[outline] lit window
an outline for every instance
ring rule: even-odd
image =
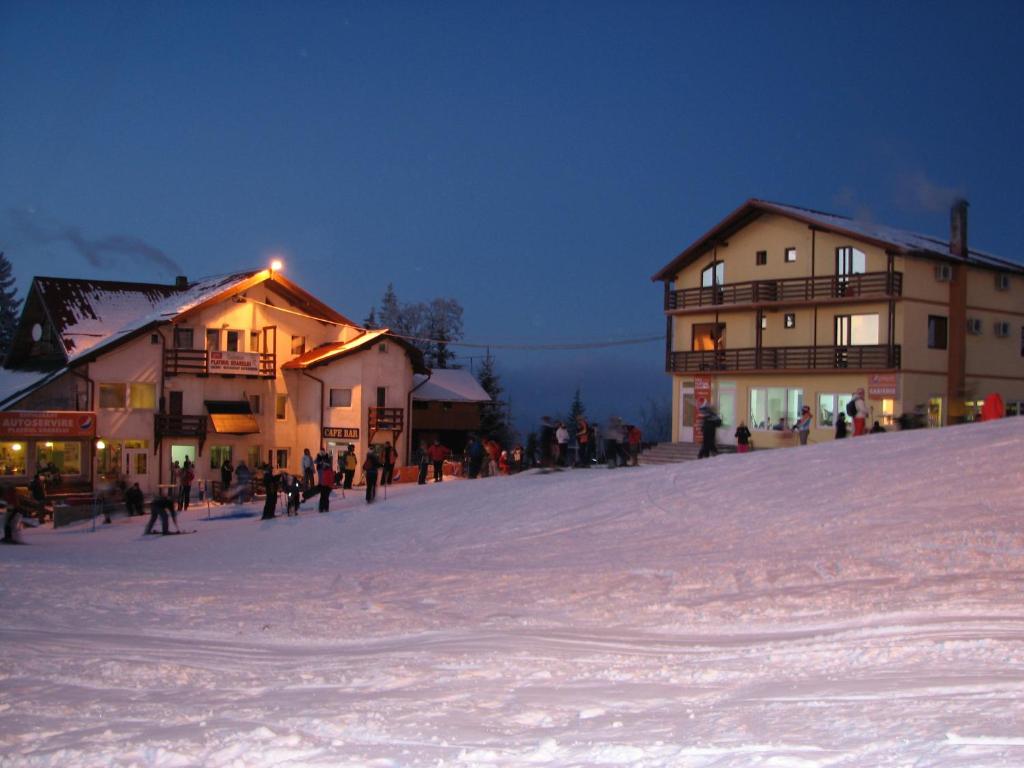
[[[795,313],[786,313],[784,316],[784,327],[787,329],[794,329],[796,324],[795,319]]]
[[[781,430],[790,428],[795,422],[799,415],[803,402],[803,390],[799,388],[751,388],[750,393],[749,425],[751,429],[764,430]]]
[[[762,330],[767,329],[768,325],[767,322],[767,318],[766,316],[762,316],[760,321],[760,325]]]
[[[247,463],[249,467],[254,469],[262,466],[261,447],[257,445],[258,446],[248,446],[247,451]]]
[[[15,441],[13,442],[0,442],[0,471],[6,476],[22,476],[26,474],[26,452],[24,443]]]
[[[796,262],[797,258],[797,249],[794,247],[789,247],[785,249],[785,262]]]
[[[277,394],[275,402],[275,415],[277,420],[286,420],[287,399],[287,395],[281,394]]]
[[[156,384],[143,382],[129,384],[129,407],[133,409],[139,409],[154,410],[156,407]]]
[[[231,462],[232,454],[231,446],[223,446],[215,445],[210,447],[209,451],[210,459],[210,468],[219,470],[225,461]]]
[[[37,451],[36,464],[38,470],[51,472],[55,470],[62,475],[82,475],[81,449],[83,445],[79,442],[36,442]]]
[[[820,427],[830,427],[835,425],[835,418],[838,413],[845,413],[847,404],[854,396],[849,393],[840,394],[834,393],[826,393],[818,395],[818,402],[817,425]]]
[[[289,449],[286,448],[282,449],[278,449],[275,451],[276,467],[277,469],[286,470],[289,468]]]

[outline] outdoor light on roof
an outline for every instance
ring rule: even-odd
[[[273,259],[270,265],[271,272],[281,271],[283,267],[283,262],[279,259]]]

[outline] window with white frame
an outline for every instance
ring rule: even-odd
[[[156,409],[156,385],[152,382],[134,382],[130,383],[99,383],[99,409],[125,409],[152,410]]]
[[[787,247],[785,250],[785,255],[784,260],[789,263],[796,262],[797,258],[797,247]]]
[[[803,402],[803,390],[799,388],[768,387],[770,388],[752,388],[750,392],[749,425],[752,430],[789,429],[798,418]]]
[[[335,408],[346,408],[351,407],[352,401],[352,388],[330,388],[330,407]]]
[[[849,393],[819,393],[818,398],[818,405],[816,417],[816,423],[818,427],[832,427],[835,423],[836,414],[846,412],[846,407],[848,402],[853,399],[853,395]]]

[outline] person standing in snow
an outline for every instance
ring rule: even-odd
[[[702,419],[701,427],[702,435],[702,445],[698,455],[698,459],[710,457],[718,454],[715,439],[716,428],[721,425],[721,419],[715,412],[707,401],[703,401],[699,409]]]
[[[389,441],[386,441],[379,458],[381,467],[380,485],[391,485],[394,469],[396,462],[396,452]]]
[[[435,483],[443,481],[443,463],[450,453],[448,448],[440,444],[438,439],[435,439],[428,450],[430,460],[433,464],[434,478]]]
[[[563,422],[559,421],[556,425],[555,432],[556,449],[555,454],[555,463],[559,466],[566,467],[568,462],[568,450],[569,434]]]
[[[268,462],[263,469],[263,483],[265,494],[265,503],[261,520],[274,519],[276,515],[276,510],[278,490],[278,478],[274,475],[272,466]]]
[[[140,516],[144,515],[144,495],[140,488],[138,483],[134,483],[131,487],[127,489],[124,495],[124,503],[129,516]]]
[[[329,499],[334,480],[334,473],[329,461],[320,471],[318,476],[320,497],[319,501],[318,510],[321,514],[329,512]]]
[[[381,464],[377,456],[371,446],[363,462],[363,474],[365,478],[366,488],[366,502],[371,503],[375,500],[377,481],[377,477]]]
[[[178,481],[178,502],[177,506],[179,510],[188,510],[191,493],[191,487],[194,477],[193,466],[187,456],[185,462],[179,474]]]
[[[614,416],[609,419],[605,432],[605,450],[606,460],[610,468],[618,467],[619,463],[620,446],[623,439],[622,421],[618,416]]]
[[[286,472],[281,474],[281,487],[285,495],[286,505],[286,515],[289,517],[298,515],[301,502],[302,487],[297,477]]]
[[[803,405],[800,416],[795,424],[791,429],[798,433],[800,445],[806,445],[808,440],[810,428],[813,422],[813,418],[809,405]]]
[[[853,403],[854,407],[853,420],[853,436],[860,436],[866,434],[866,423],[870,413],[869,409],[864,400],[864,388],[858,388],[853,395]]]
[[[835,430],[835,439],[842,439],[847,437],[847,424],[845,414],[841,412],[839,412],[836,417]]]
[[[309,448],[305,448],[301,461],[304,488],[308,491],[314,484],[314,476],[313,472],[314,464]]]
[[[221,484],[221,496],[222,500],[227,501],[228,496],[228,492],[232,483],[232,479],[234,471],[230,458],[225,458],[220,468]]]
[[[577,417],[576,431],[577,445],[578,443],[577,462],[578,466],[585,467],[590,467],[590,427],[585,417],[581,415]]]
[[[541,454],[540,459],[541,466],[545,468],[551,466],[554,450],[557,445],[554,435],[555,433],[554,428],[549,417],[545,415],[542,419],[539,440],[539,445]]]
[[[355,474],[358,464],[357,457],[355,453],[355,446],[350,443],[344,456],[344,476],[343,489],[352,489]]]
[[[741,420],[734,434],[734,435],[737,440],[737,453],[744,453],[749,452],[751,448],[750,443],[751,433],[743,420]]]
[[[9,503],[5,500],[0,499],[0,509],[3,513],[3,537],[0,543],[9,544],[21,544],[17,533],[20,516],[16,503]]]
[[[628,448],[628,458],[627,465],[638,467],[638,461],[642,440],[642,433],[637,425],[630,425],[627,430],[626,435],[626,440]]]
[[[472,435],[466,449],[466,453],[468,461],[468,478],[475,479],[479,476],[483,460],[484,452],[482,445],[476,436]]]
[[[237,486],[236,500],[240,503],[246,503],[250,497],[250,485],[252,477],[251,472],[244,461],[240,461],[235,471]]]

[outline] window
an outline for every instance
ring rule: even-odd
[[[220,351],[220,336],[221,334],[219,329],[207,329],[206,334],[206,347],[208,351]]]
[[[982,320],[979,318],[969,318],[967,320],[967,333],[973,335],[980,335],[982,332]]]
[[[215,445],[210,447],[209,451],[210,459],[210,469],[219,470],[225,460],[232,461],[232,450],[231,446],[217,446]]]
[[[123,383],[115,384],[105,384],[101,383],[99,386],[99,407],[103,409],[125,408],[125,386]]]
[[[1009,290],[1010,284],[1010,279],[1009,275],[1002,273],[997,273],[995,277],[996,289],[1002,291]]]
[[[846,405],[853,397],[851,393],[838,394],[834,393],[818,394],[818,411],[816,417],[816,422],[818,427],[832,427],[835,423],[835,417],[837,413],[845,413]]]
[[[242,351],[241,344],[243,336],[241,331],[235,330],[228,330],[225,334],[226,338],[225,343],[225,351],[237,352]]]
[[[723,348],[724,344],[725,327],[725,323],[698,323],[693,326],[692,333],[692,351],[712,351]]]
[[[928,348],[947,350],[948,336],[948,317],[929,315],[928,320]]]
[[[794,247],[787,247],[785,250],[785,261],[789,263],[796,262],[797,258],[797,249]]]
[[[156,410],[156,383],[144,382],[132,383],[128,385],[129,391],[129,408],[136,409]]]
[[[261,413],[261,396],[257,394],[253,395],[249,395],[248,398],[250,405],[251,410],[253,414],[257,414]]]
[[[149,450],[149,440],[114,440],[105,440],[105,448],[97,452],[97,458],[98,472],[102,475],[115,475],[124,471],[123,458],[123,450]]]
[[[247,451],[247,465],[254,470],[262,466],[261,450],[260,446],[248,446]]]
[[[293,335],[291,338],[291,353],[295,355],[300,355],[304,353],[306,348],[306,338],[303,336],[299,336]]]
[[[784,318],[784,327],[787,329],[794,329],[796,324],[795,319],[795,313],[785,313]]]
[[[289,449],[285,448],[281,449],[276,449],[275,454],[276,468],[283,470],[288,469],[289,465]]]
[[[26,452],[25,443],[16,441],[10,442],[0,442],[0,472],[5,476],[21,476],[26,475]]]
[[[866,257],[864,253],[858,249],[851,246],[844,246],[836,249],[836,275],[842,277],[857,274],[864,274],[866,271]]]
[[[377,349],[378,353],[383,354],[388,354],[388,343],[382,342],[377,345]]]
[[[713,263],[704,269],[701,274],[701,287],[710,287],[713,285],[720,285],[724,284],[724,262],[718,261]]]
[[[47,469],[49,464],[53,464],[57,471],[64,475],[82,475],[82,444],[78,442],[46,442],[36,442],[36,468],[41,471]]]
[[[330,388],[330,407],[334,408],[351,407],[352,401],[352,388]]]
[[[767,251],[756,251],[756,265],[760,266],[767,264]]]
[[[803,390],[798,388],[776,388],[751,388],[750,393],[750,412],[749,425],[751,429],[765,430],[790,428],[798,417],[803,403]]]
[[[275,400],[275,416],[277,420],[286,420],[287,400],[287,395],[281,394],[277,394]]]
[[[1005,321],[996,321],[994,324],[994,335],[1000,338],[1007,338],[1010,334],[1010,323]]]
[[[866,315],[850,315],[850,345],[875,345],[879,344],[879,317],[876,313]]]
[[[193,348],[193,329],[180,327],[175,327],[173,343],[175,349],[185,349],[189,350]]]
[[[259,331],[250,331],[250,341],[249,352],[259,352],[261,347],[260,341],[261,343],[260,335],[261,335]]]

